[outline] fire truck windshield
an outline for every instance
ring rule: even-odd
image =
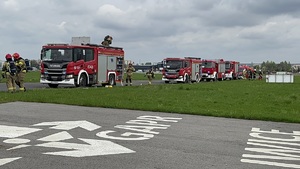
[[[231,68],[231,64],[229,63],[225,63],[225,69],[230,69]]]
[[[168,69],[178,69],[182,68],[183,62],[179,60],[168,60],[165,62],[165,66],[164,67]]]
[[[41,60],[46,61],[72,61],[72,56],[73,54],[72,49],[53,49],[47,48],[49,49],[43,49],[41,55]]]
[[[204,62],[203,61],[202,66],[204,66],[204,68],[212,68],[216,65],[213,64],[213,62]]]

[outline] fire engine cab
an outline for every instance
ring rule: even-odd
[[[239,73],[239,62],[233,61],[225,61],[225,79],[234,80],[238,79]]]
[[[183,58],[165,58],[163,61],[162,79],[165,83],[174,82],[182,82],[186,83],[193,82],[199,82],[201,79],[201,75],[200,71],[201,67],[201,58],[190,57],[187,57]]]
[[[209,81],[215,81],[220,80],[218,81],[224,80],[225,76],[225,61],[222,59],[218,59],[216,60],[202,60],[202,80]]]
[[[41,55],[41,73],[40,84],[48,84],[49,87],[54,88],[58,87],[58,85],[70,85],[78,87],[82,87],[95,85],[100,84],[104,86],[108,84],[111,85],[116,85],[116,82],[120,82],[122,81],[124,65],[124,52],[122,48],[118,47],[109,47],[95,44],[91,44],[86,44],[49,44],[42,46]]]

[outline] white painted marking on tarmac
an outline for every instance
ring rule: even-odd
[[[100,126],[82,119],[81,121],[65,121],[43,122],[32,125],[35,126],[49,126],[50,129],[63,130],[67,130],[43,137],[36,140],[47,142],[36,145],[29,145],[25,144],[31,141],[27,139],[17,138],[24,135],[42,130],[43,129],[35,128],[20,127],[0,125],[0,137],[7,138],[3,143],[14,144],[21,144],[6,150],[13,150],[31,146],[32,146],[61,149],[54,152],[45,152],[42,154],[51,155],[73,157],[88,157],[93,156],[108,155],[130,153],[136,153],[132,150],[123,146],[107,140],[102,140],[81,138],[77,138],[86,143],[84,144],[65,142],[63,141],[75,138],[66,131],[78,128],[81,128],[91,132],[102,127]],[[159,134],[159,132],[153,130],[166,129],[172,125],[166,124],[158,124],[161,122],[171,123],[171,122],[175,123],[182,119],[182,118],[152,116],[141,116],[134,120],[131,120],[125,123],[132,125],[117,125],[115,128],[126,130],[135,131],[136,132],[123,132],[119,133],[119,136],[109,136],[108,133],[112,133],[116,132],[111,130],[99,132],[95,135],[109,139],[126,140],[143,140],[153,138],[155,134]],[[23,157],[18,157],[14,158],[8,158],[0,159],[0,166],[19,159]]]
[[[13,150],[27,147],[28,147],[32,146],[30,145],[22,144],[24,145],[19,145],[11,148],[6,150],[10,151],[8,150]]]
[[[263,155],[257,155],[247,154],[243,154],[242,157],[247,158],[251,158],[264,159],[268,159],[283,160],[287,160],[300,161],[300,158],[294,157],[289,157],[279,156]]]
[[[248,163],[275,166],[285,168],[300,168],[299,162],[300,160],[300,138],[299,131],[294,131],[290,133],[285,132],[281,132],[278,130],[272,129],[268,131],[261,130],[260,128],[252,128],[250,135],[252,138],[248,139],[247,145],[251,145],[251,147],[246,147],[245,150],[249,154],[243,154],[242,157],[241,162]]]
[[[265,165],[275,166],[279,167],[292,168],[300,168],[300,165],[294,164],[281,163],[275,162],[266,161],[256,160],[242,159],[241,162],[248,163],[258,164]]]
[[[66,140],[71,139],[74,137],[68,133],[69,132],[64,131],[62,132],[61,132],[54,134],[38,139],[36,140],[48,142],[53,142]]]
[[[48,152],[42,154],[55,155],[61,156],[76,157],[86,157],[91,156],[108,155],[117,154],[130,153],[134,153],[136,152],[127,148],[107,140],[100,140],[88,139],[78,138],[81,140],[89,144],[85,144],[70,143],[62,142],[51,142],[35,145],[41,147],[55,148],[66,149],[70,149],[71,151]]]
[[[6,158],[0,159],[0,166],[4,165],[11,162],[19,159],[23,157],[16,157],[14,158]]]
[[[4,143],[13,144],[24,144],[30,142],[30,140],[28,139],[16,138],[14,139],[8,139],[3,141]]]
[[[55,127],[50,127],[51,129],[64,130],[70,130],[75,128],[80,127],[89,131],[92,131],[101,128],[101,126],[99,126],[93,123],[89,122],[85,120],[81,121],[66,121],[48,122],[44,122],[33,125],[34,126],[53,126]]]
[[[253,139],[249,139],[248,142],[258,142],[263,143],[276,144],[285,145],[300,146],[300,144],[298,143],[283,142],[275,141],[263,140]]]
[[[34,128],[20,127],[12,126],[0,125],[0,137],[5,138],[13,138],[18,137],[31,133],[36,132],[42,130],[40,129]]]

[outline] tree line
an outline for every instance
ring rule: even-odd
[[[298,72],[300,71],[300,67],[295,67],[293,68],[291,63],[286,61],[283,61],[278,64],[273,61],[265,61],[267,62],[263,61],[261,65],[257,65],[253,67],[258,70],[262,70],[264,72]]]

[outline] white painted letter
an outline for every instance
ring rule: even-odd
[[[139,116],[141,117],[137,117],[137,119],[148,120],[158,121],[173,122],[179,122],[177,121],[182,119],[183,118],[178,118],[166,117],[152,116]]]
[[[268,161],[255,160],[245,159],[241,159],[241,162],[248,163],[257,164],[266,165],[275,166],[287,168],[297,168],[299,169],[300,167],[300,165],[294,164],[281,163]]]
[[[107,134],[115,132],[116,131],[112,131],[108,130],[109,131],[103,131],[96,134],[99,137],[110,139],[119,140],[146,140],[154,137],[154,135],[152,134],[136,133],[127,132],[120,135],[124,137],[119,137],[111,136],[107,135]],[[131,136],[140,136],[142,137],[128,138],[128,137]]]
[[[131,120],[125,123],[131,124],[135,124],[148,125],[157,126],[170,127],[170,125],[159,124],[155,121],[145,120]]]
[[[131,130],[135,131],[148,133],[155,134],[159,134],[159,132],[152,131],[150,130],[157,129],[167,129],[167,127],[162,127],[146,126],[141,126],[125,125],[118,125],[114,127],[117,128],[129,130]]]
[[[284,141],[286,141],[295,142],[300,141],[300,136],[291,136],[293,137],[292,139],[278,138],[266,137],[259,135],[263,133],[250,133],[250,136],[257,138],[268,140]]]

